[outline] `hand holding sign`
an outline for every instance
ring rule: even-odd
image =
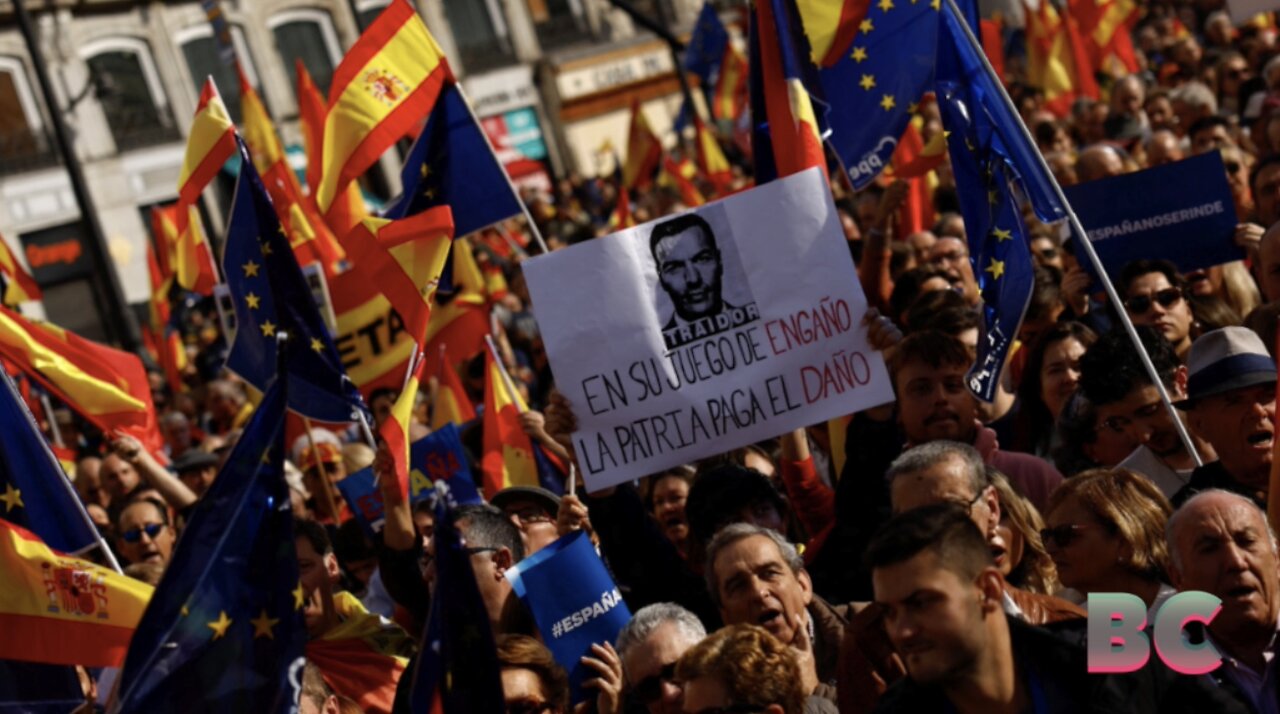
[[[583,682],[583,689],[596,689],[599,693],[596,699],[596,714],[620,714],[622,707],[623,670],[619,655],[608,641],[602,644],[591,644],[591,656],[585,656],[580,659],[583,666],[596,672],[599,676]],[[589,707],[588,702],[581,702],[575,708],[575,714],[588,711]]]

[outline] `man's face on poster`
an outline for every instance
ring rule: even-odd
[[[722,307],[721,292],[722,263],[718,249],[701,228],[693,226],[683,231],[661,239],[654,248],[654,256],[661,285],[671,299],[680,318],[686,321],[690,321],[718,313]]]

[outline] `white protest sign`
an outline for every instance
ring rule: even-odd
[[[1274,0],[1227,0],[1227,11],[1234,25],[1240,26],[1249,22],[1260,14],[1280,9],[1280,1]]]
[[[699,208],[529,260],[523,265],[534,310],[558,388],[570,402],[579,423],[572,442],[591,492],[894,399],[882,356],[868,347],[862,319],[867,307],[831,197],[820,170],[813,169]]]

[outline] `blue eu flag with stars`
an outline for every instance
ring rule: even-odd
[[[304,592],[298,574],[290,500],[283,469],[286,376],[274,380],[208,492],[197,503],[187,527],[133,637],[120,678],[118,712],[290,712],[296,703],[301,681],[306,633],[302,612]]]
[[[4,385],[0,390],[0,449],[0,517],[34,533],[53,549],[67,554],[79,554],[98,544],[98,534],[57,461],[47,445],[32,416],[9,375],[0,368]]]
[[[730,40],[728,33],[711,2],[705,2],[686,47],[684,66],[686,70],[698,76],[705,91],[709,91],[713,88],[726,50]]]
[[[1028,160],[1036,149],[1028,143],[1016,116],[1011,116],[994,78],[983,67],[978,49],[964,32],[963,19],[957,16],[949,3],[943,12],[944,21],[939,32],[936,91],[943,123],[949,133],[948,146],[969,244],[970,258],[982,296],[983,334],[979,340],[977,358],[968,375],[969,388],[987,403],[993,400],[1010,349],[1016,337],[1033,289],[1033,264],[1020,206],[1024,197],[1035,203],[1040,191],[1052,191],[1051,183],[1045,184],[1038,162]],[[1055,200],[1045,207],[1052,212],[1061,208]]]
[[[341,360],[272,205],[243,141],[236,137],[242,160],[230,217],[222,266],[234,304],[237,328],[225,365],[258,390],[265,391],[277,373],[277,334],[288,334],[290,359],[285,367],[291,379],[288,407],[307,418],[328,422],[348,422],[354,419],[355,410],[364,408],[359,392],[347,376]]]

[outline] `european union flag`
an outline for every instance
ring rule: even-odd
[[[289,712],[296,706],[307,630],[302,617],[303,591],[298,574],[289,495],[283,472],[284,432],[287,375],[273,381],[209,491],[199,500],[170,563],[134,635],[120,679],[118,712]]]
[[[847,42],[844,48],[834,47],[826,53],[818,73],[822,89],[830,108],[827,118],[832,132],[828,141],[846,169],[855,188],[860,189],[870,183],[887,165],[920,99],[932,87],[939,9],[943,0],[868,0],[863,15],[842,18],[842,23],[856,23],[856,32],[836,32],[836,43]],[[850,34],[851,41],[842,40]]]
[[[99,544],[99,536],[56,459],[44,439],[12,380],[5,370],[0,369],[4,385],[0,390],[0,446],[0,516],[34,533],[53,549],[67,554],[79,554]]]
[[[436,529],[433,537],[436,573],[431,607],[414,671],[410,692],[411,710],[416,714],[501,714],[505,712],[499,666],[488,617],[483,605],[468,555],[454,521],[454,515],[447,504],[448,497],[437,500],[435,516]]]
[[[713,88],[726,50],[730,40],[728,33],[711,2],[705,2],[700,13],[687,46],[684,64],[685,69],[699,77],[705,91]]]
[[[522,209],[502,166],[498,162],[459,89],[453,83],[446,83],[421,133],[413,145],[403,167],[401,176],[403,193],[384,210],[383,216],[392,219],[404,218],[435,206],[448,205],[452,210],[456,237],[464,236],[521,213]]]
[[[352,422],[355,410],[364,408],[360,394],[348,377],[272,205],[243,141],[237,137],[242,169],[237,181],[224,250],[223,269],[234,304],[237,328],[225,365],[260,391],[265,391],[277,373],[277,333],[287,333],[292,347],[286,368],[290,378],[288,407],[306,417],[327,422]]]
[[[1011,122],[996,80],[986,72],[976,52],[981,52],[964,32],[963,19],[958,17],[948,1],[939,37],[936,92],[944,125],[949,132],[949,149],[968,240],[970,255],[983,300],[984,335],[979,339],[977,360],[968,373],[969,387],[979,398],[989,402],[994,398],[1000,375],[1030,299],[1033,286],[1033,266],[1021,211],[1023,178],[1042,179],[1035,172],[1039,165],[1024,161],[1028,143],[1015,115]]]

